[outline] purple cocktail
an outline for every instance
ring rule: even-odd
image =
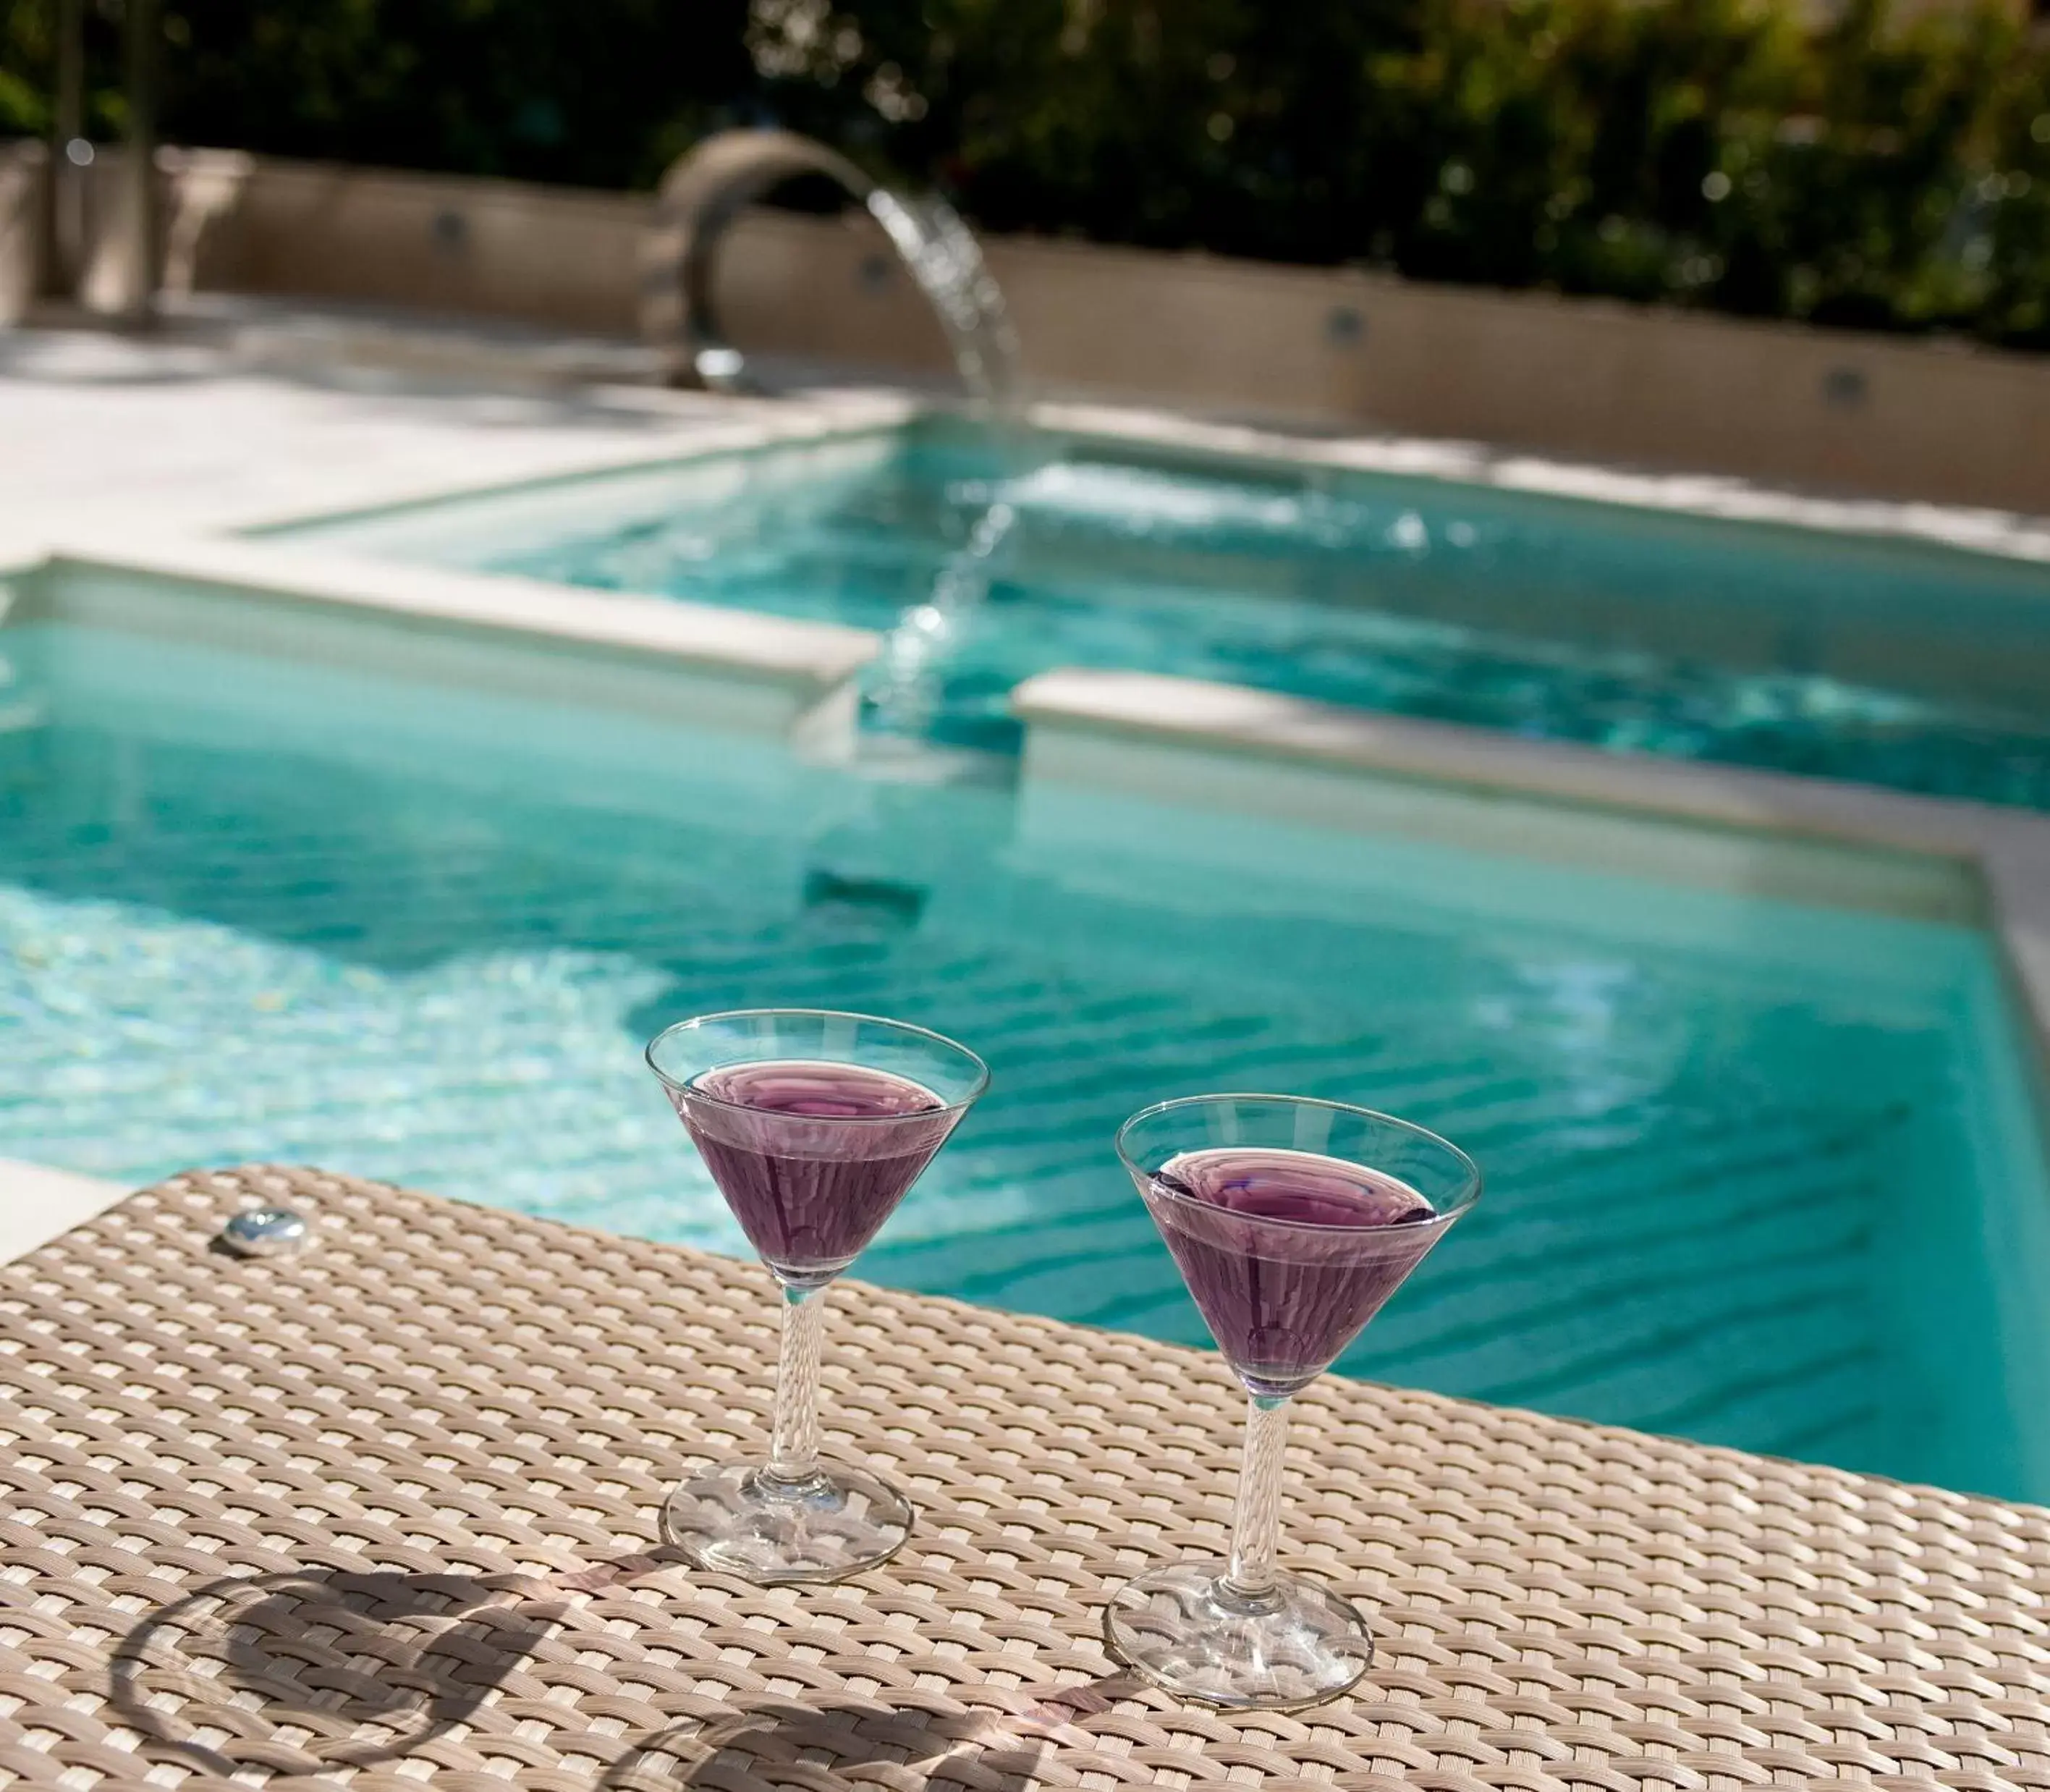
[[[716,1182],[755,1251],[787,1282],[824,1282],[844,1268],[871,1240],[943,1143],[959,1117],[935,1092],[910,1079],[864,1066],[788,1059],[714,1068],[696,1076],[672,1099]]]
[[[1214,1339],[1248,1386],[1264,1394],[1292,1394],[1320,1373],[1362,1330],[1442,1233],[1418,1223],[1436,1217],[1428,1201],[1401,1180],[1338,1158],[1293,1150],[1222,1147],[1177,1154],[1152,1175],[1153,1216]],[[1352,1236],[1364,1229],[1386,1232],[1371,1240]]]
[[[682,1483],[664,1507],[663,1535],[697,1564],[765,1582],[838,1579],[888,1558],[907,1536],[913,1510],[901,1491],[863,1470],[821,1462],[817,1403],[823,1294],[876,1234],[987,1084],[987,1071],[975,1054],[928,1030],[875,1017],[817,1010],[753,1010],[703,1017],[666,1030],[649,1046],[648,1060],[749,1241],[781,1286],[784,1325],[772,1435],[766,1460],[723,1464]]]
[[[1179,1696],[1224,1706],[1292,1708],[1333,1697],[1357,1681],[1371,1661],[1371,1646],[1359,1614],[1319,1583],[1283,1572],[1276,1562],[1288,1400],[1338,1357],[1479,1194],[1479,1173],[1462,1152],[1418,1126],[1344,1104],[1283,1096],[1215,1095],[1167,1102],[1134,1116],[1119,1133],[1118,1150],[1214,1339],[1250,1398],[1245,1446],[1230,1560],[1176,1563],[1151,1569],[1118,1590],[1105,1610],[1106,1642],[1131,1666]]]

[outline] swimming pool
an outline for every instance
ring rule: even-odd
[[[1316,831],[1098,794],[891,783],[800,763],[773,743],[53,623],[0,631],[10,673],[0,755],[0,1151],[125,1179],[253,1158],[309,1161],[633,1234],[738,1248],[739,1239],[637,1055],[646,1035],[693,1010],[802,1002],[896,1013],[961,1037],[992,1063],[993,1090],[861,1266],[871,1279],[1194,1342],[1200,1324],[1109,1149],[1117,1122],[1149,1100],[1234,1084],[1369,1100],[1444,1129],[1483,1161],[1490,1194],[1346,1361],[1347,1371],[2018,1497],[2050,1494],[2041,1310],[2050,1286],[2050,1204],[2007,999],[1986,939],[1970,929],[1689,889],[1389,837]]]
[[[1179,454],[1030,430],[1004,435],[931,417],[904,428],[415,509],[292,532],[372,553],[854,624],[891,634],[868,689],[871,725],[959,745],[1009,752],[1017,740],[1007,694],[1027,675],[1058,664],[1150,670],[1607,748],[1857,779],[1917,792],[2050,808],[2050,567],[1900,540],[1707,521],[1438,481]]]

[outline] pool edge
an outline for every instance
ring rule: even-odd
[[[0,1157],[0,1264],[14,1261],[71,1229],[92,1219],[131,1192],[128,1185],[27,1160]]]
[[[14,576],[6,624],[53,622],[232,648],[412,679],[621,709],[778,736],[820,753],[842,751],[852,731],[854,677],[881,646],[871,631],[632,595],[582,591],[533,580],[399,565],[272,542],[169,537],[129,540],[119,549],[58,543],[34,568]]]
[[[1982,926],[1993,936],[2033,1037],[2040,1086],[2050,1067],[2050,816],[1794,775],[1608,753],[1575,744],[1530,740],[1491,730],[1355,710],[1240,686],[1145,673],[1061,667],[1027,681],[1012,691],[1012,711],[1027,726],[1022,786],[1074,784],[1085,772],[1091,786],[1361,831],[1366,823],[1528,855],[1686,882],[1715,881],[1686,861],[1686,835],[1789,849],[1808,856],[1763,893]],[[1399,798],[1421,789],[1436,810],[1425,825]],[[1861,875],[1835,888],[1832,860]],[[1666,832],[1631,843],[1647,823],[1664,824]]]

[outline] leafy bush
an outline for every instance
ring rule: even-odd
[[[1346,0],[1312,7],[1233,0],[754,0],[750,41],[778,109],[879,161],[947,184],[984,224],[1302,262],[1386,265],[1422,278],[1565,291],[1882,328],[1964,330],[2017,346],[2050,346],[2050,47],[1992,0],[1890,18],[1884,0],[1848,0],[1826,23],[1794,0]]]
[[[1843,0],[1825,22],[1804,0],[167,0],[171,135],[286,153],[607,185],[647,184],[694,135],[722,123],[780,121],[827,139],[886,174],[947,189],[982,225],[1314,264],[1382,265],[1428,279],[1528,287],[1888,329],[1958,330],[2011,345],[2050,348],[2050,45],[1997,0],[1959,0],[1894,19],[1885,0]],[[53,0],[0,0],[0,128],[43,128]],[[97,123],[117,123],[111,0],[93,0]]]
[[[651,185],[668,161],[706,129],[736,119],[757,82],[742,41],[746,0],[165,0],[165,133],[170,140],[361,162],[605,185]],[[0,130],[46,130],[57,0],[0,0]],[[120,123],[119,0],[88,0],[92,129],[109,135]]]

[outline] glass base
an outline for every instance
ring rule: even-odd
[[[1336,1698],[1356,1684],[1370,1665],[1373,1649],[1364,1622],[1353,1606],[1315,1581],[1283,1575],[1267,1595],[1254,1599],[1236,1594],[1226,1586],[1224,1561],[1191,1561],[1148,1570],[1114,1592],[1105,1609],[1105,1638],[1111,1651],[1143,1677],[1183,1700],[1225,1708],[1292,1709]]]
[[[734,1462],[680,1484],[665,1502],[661,1516],[661,1536],[699,1567],[727,1572],[761,1584],[839,1580],[886,1561],[901,1548],[909,1535],[915,1510],[908,1498],[891,1484],[856,1468],[824,1463],[813,1478],[797,1484],[772,1481],[760,1463]]]

